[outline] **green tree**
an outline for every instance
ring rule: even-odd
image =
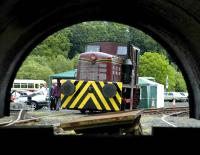
[[[70,42],[73,46],[70,50],[69,55],[69,59],[73,58],[76,54],[84,52],[85,45],[90,42],[107,41],[113,41],[122,43],[126,43],[129,41],[129,37],[128,26],[116,23],[108,22],[103,22],[96,21],[92,22],[84,22],[80,24],[75,25],[69,28],[69,29],[71,32],[70,38]]]
[[[150,37],[144,33],[136,29],[129,26],[111,22],[106,22],[94,21],[92,22],[84,22],[61,30],[53,34],[48,37],[36,47],[33,50],[20,69],[18,76],[23,77],[28,77],[27,73],[25,73],[25,68],[27,72],[31,71],[32,73],[31,65],[29,64],[33,64],[33,68],[36,66],[41,68],[42,67],[46,68],[48,72],[49,68],[50,69],[49,73],[57,73],[66,71],[72,69],[77,68],[77,64],[78,58],[80,53],[84,52],[85,45],[89,42],[104,41],[113,41],[126,44],[129,41],[140,48],[142,52],[151,50],[157,52],[166,54],[161,46],[157,43]],[[164,78],[160,81],[164,82]],[[33,75],[29,76],[33,78]],[[28,66],[30,70],[27,69]]]
[[[77,54],[76,57],[75,55],[73,59],[71,59],[72,69],[77,69],[78,65],[77,67],[78,63],[78,61],[80,54]]]
[[[176,80],[175,90],[178,92],[183,92],[187,91],[187,87],[184,79],[181,72],[176,72],[175,78]]]
[[[139,75],[140,76],[149,76],[154,77],[156,81],[164,85],[166,85],[166,78],[168,75],[168,80],[169,86],[168,90],[171,91],[175,89],[175,77],[176,71],[170,64],[169,66],[169,62],[166,57],[162,54],[161,54],[154,52],[145,52],[140,58]]]
[[[89,42],[106,41],[112,41],[122,43],[127,43],[130,41],[136,46],[140,48],[141,49],[141,53],[143,53],[147,51],[155,51],[167,55],[167,54],[164,48],[153,39],[149,36],[147,35],[143,32],[135,28],[124,25],[118,23],[110,22],[106,22],[95,21],[91,22],[84,22],[73,26],[67,29],[71,32],[69,37],[71,45],[72,44],[73,45],[71,49],[70,48],[69,57],[70,59],[74,57],[77,53],[80,53],[84,51],[84,49],[85,45]]]
[[[149,51],[153,51],[165,54],[165,55],[167,54],[164,48],[148,35],[141,31],[135,28],[131,27],[129,27],[129,31],[130,41],[136,46],[140,48],[141,52],[142,55],[145,52]]]
[[[68,38],[71,32],[67,29],[63,29],[53,34],[48,37],[36,47],[35,47],[31,53],[31,55],[36,55],[50,57],[54,57],[56,55],[62,55],[66,57],[67,59],[68,55],[68,51],[70,50],[71,44],[69,41],[69,38]]]
[[[70,70],[73,68],[73,64],[72,64],[70,59],[66,59],[63,55],[59,55],[55,56],[52,60],[51,58],[48,62],[48,64],[55,74],[56,73],[65,72],[65,71]]]
[[[49,75],[53,74],[53,71],[48,66],[42,65],[37,62],[33,60],[29,60],[31,61],[26,61],[22,66],[18,72],[16,77],[20,79],[41,79],[47,81],[48,81]]]
[[[129,26],[120,24],[118,23],[109,22],[107,23],[107,27],[108,33],[107,31],[108,36],[108,40],[111,41],[122,43],[127,44],[130,40]]]

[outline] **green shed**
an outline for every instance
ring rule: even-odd
[[[52,84],[52,80],[55,79],[75,79],[76,78],[77,70],[78,69],[73,69],[75,70],[72,70],[65,72],[60,73],[51,75],[49,77],[49,88],[51,88]]]
[[[73,69],[75,70],[72,70],[65,72],[60,73],[51,75],[49,77],[50,80],[55,79],[75,79],[76,77],[77,69]]]
[[[145,77],[139,77],[139,85],[141,89],[140,98],[140,105],[139,103],[138,108],[159,108],[164,107],[164,85],[158,83],[153,81],[149,80],[149,78]]]

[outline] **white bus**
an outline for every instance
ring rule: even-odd
[[[43,80],[37,80],[21,79],[15,79],[12,86],[11,90],[21,91],[25,90],[32,91],[38,90],[43,86],[41,85],[45,85],[47,83]]]

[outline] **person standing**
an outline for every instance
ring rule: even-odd
[[[57,83],[56,84],[53,88],[52,93],[53,98],[54,96],[56,109],[58,111],[60,109],[61,101],[61,93],[60,88],[61,90],[61,84],[59,79],[57,79]]]
[[[51,88],[50,91],[50,110],[56,110],[55,97],[53,95],[53,90],[56,85],[54,84],[56,83],[53,83]]]
[[[42,84],[41,90],[46,97],[48,97],[48,88],[47,84]]]

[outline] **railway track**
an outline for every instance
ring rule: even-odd
[[[13,110],[14,109],[10,110],[10,114],[11,118],[9,121],[3,122],[0,123],[0,127],[7,127],[17,124],[21,124],[33,121],[37,121],[40,119],[38,118],[34,118],[26,119],[25,117],[27,110],[21,109],[17,109]]]
[[[171,107],[169,108],[153,108],[145,109],[143,112],[143,114],[157,115],[158,114],[169,114],[174,113],[174,115],[188,114],[189,112],[189,107]]]
[[[27,119],[23,118],[27,111],[26,110],[22,110],[18,109],[20,110],[13,110],[11,111],[11,115],[14,115],[14,119],[6,122],[0,123],[0,126],[10,126],[16,124],[22,124],[31,122],[40,121],[42,118],[47,117],[54,117],[62,115],[68,115],[66,114],[56,114],[58,115],[53,114],[45,116],[32,118]],[[153,115],[157,115],[161,114],[170,115],[168,114],[175,116],[185,115],[189,113],[189,107],[174,107],[170,108],[152,108],[146,109],[142,111],[142,114]]]

